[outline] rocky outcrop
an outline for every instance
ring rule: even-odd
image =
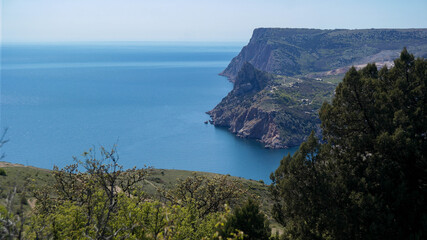
[[[275,119],[275,112],[266,112],[259,108],[252,106],[248,108],[234,108],[231,111],[227,109],[227,105],[218,107],[207,113],[212,117],[214,126],[227,127],[229,131],[237,135],[238,137],[254,139],[260,141],[267,148],[283,148],[287,147],[281,137],[274,119]]]
[[[279,115],[275,109],[271,109],[267,110],[259,99],[264,95],[266,87],[271,85],[274,77],[270,74],[257,70],[250,63],[245,63],[235,80],[234,87],[232,91],[212,110],[207,113],[211,116],[213,125],[228,128],[230,132],[234,133],[239,137],[253,139],[257,140],[263,144],[267,148],[284,148],[298,144],[303,140],[290,137],[285,140],[282,136],[279,125],[277,123],[277,116]]]
[[[274,120],[275,116],[275,111],[264,111],[259,107],[251,103],[252,97],[264,89],[272,77],[270,74],[256,70],[250,63],[244,63],[235,80],[234,89],[212,110],[207,113],[212,117],[212,122],[215,126],[226,127],[233,133],[240,137],[255,139],[263,143],[266,147],[273,148],[279,148],[284,147],[280,138],[280,135]]]

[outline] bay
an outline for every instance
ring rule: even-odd
[[[276,150],[265,149],[255,141],[237,138],[226,130],[203,123],[210,118],[204,113],[213,108],[232,88],[232,84],[225,78],[218,75],[238,53],[244,44],[240,43],[177,43],[131,42],[103,43],[24,44],[2,44],[1,52],[1,127],[9,127],[8,136],[10,140],[3,149],[7,156],[6,161],[50,169],[55,165],[61,167],[73,163],[72,156],[78,156],[89,148],[110,147],[117,143],[121,163],[125,168],[149,166],[159,168],[214,172],[269,182],[269,174],[276,169],[283,156],[294,152],[296,148]]]

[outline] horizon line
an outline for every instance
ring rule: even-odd
[[[243,40],[239,41],[233,40],[179,40],[44,40],[28,41],[25,40],[21,41],[0,41],[0,45],[19,44],[84,44],[107,43],[133,43],[156,44],[198,44],[196,43],[205,44],[220,44],[224,43],[237,44],[248,43],[248,40]]]

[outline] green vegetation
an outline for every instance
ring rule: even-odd
[[[268,222],[264,215],[260,211],[259,204],[251,199],[247,200],[242,207],[237,207],[232,214],[228,216],[223,228],[220,234],[225,238],[230,237],[237,229],[243,232],[245,239],[256,240],[267,240],[270,238],[271,232]]]
[[[276,220],[285,226],[284,238],[289,239],[422,239],[426,238],[427,220],[426,198],[427,194],[427,161],[426,157],[427,141],[427,61],[423,59],[416,59],[405,50],[401,54],[400,58],[394,61],[395,67],[390,69],[384,68],[378,71],[374,64],[370,64],[358,72],[354,67],[348,71],[343,81],[338,86],[332,103],[325,103],[320,112],[324,141],[320,143],[313,133],[293,156],[287,156],[282,159],[280,166],[271,177],[273,181],[271,188],[275,198],[273,213]]]
[[[83,154],[83,160],[75,159],[75,164],[51,171],[3,163],[11,174],[3,178],[0,186],[5,192],[0,211],[0,236],[7,236],[13,239],[57,238],[62,239],[78,238],[115,239],[222,239],[220,233],[233,208],[239,205],[247,197],[258,198],[264,204],[263,210],[271,201],[267,186],[256,181],[209,173],[192,173],[187,171],[154,169],[135,169],[123,170],[117,162],[116,149],[109,151],[101,149],[100,159],[95,158],[95,151],[91,150]],[[245,239],[251,236],[238,229],[231,229],[229,237],[233,239]],[[258,213],[265,219],[264,213]]]
[[[186,198],[182,197],[180,203],[149,198],[144,193],[139,183],[145,179],[148,169],[134,169],[124,170],[117,163],[118,158],[114,148],[110,151],[101,148],[101,159],[96,159],[93,151],[85,152],[83,161],[76,160],[76,164],[68,166],[60,170],[56,168],[53,172],[55,183],[51,188],[45,187],[34,192],[37,202],[28,229],[25,233],[27,238],[40,238],[69,239],[74,238],[109,239],[192,239],[213,238],[216,230],[215,225],[222,220],[220,211],[206,212],[200,207],[201,197],[191,195],[206,185],[199,182],[199,186],[192,182],[184,185],[192,190],[188,196],[187,189],[180,187],[178,192],[183,194]],[[83,167],[84,173],[78,170]],[[171,193],[166,196],[176,196]],[[220,200],[227,201],[228,197]]]

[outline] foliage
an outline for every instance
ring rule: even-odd
[[[224,175],[220,176],[209,177],[195,174],[191,177],[189,177],[184,180],[179,180],[175,187],[171,190],[167,192],[163,191],[163,197],[176,205],[187,206],[194,209],[202,218],[208,214],[224,210],[224,205],[236,202],[245,192],[242,188],[242,186],[235,181],[231,180],[230,177]]]
[[[404,49],[399,59],[395,60],[395,68],[378,70],[374,64],[370,64],[362,70],[350,69],[336,90],[336,95],[331,104],[325,103],[322,107],[320,114],[325,142],[319,143],[313,134],[309,138],[300,148],[295,155],[283,158],[279,167],[271,177],[273,181],[271,189],[275,199],[274,215],[276,219],[286,227],[286,237],[294,239],[421,239],[426,237],[427,221],[426,197],[427,193],[427,161],[426,157],[427,141],[426,135],[427,131],[427,61],[423,59],[416,59]]]
[[[222,226],[229,212],[225,203],[236,199],[238,194],[242,192],[233,181],[228,178],[218,177],[211,178],[196,176],[181,181],[174,190],[169,191],[167,196],[173,197],[173,201],[161,202],[153,198],[148,198],[141,188],[148,173],[147,169],[138,170],[134,169],[124,170],[118,163],[118,157],[115,147],[108,151],[101,147],[100,160],[96,156],[96,152],[91,150],[83,154],[84,160],[75,159],[76,163],[53,171],[55,182],[51,188],[45,187],[34,190],[34,195],[37,200],[36,206],[25,234],[25,238],[34,239],[168,239],[222,239],[218,234],[218,226]],[[236,233],[229,239],[241,239],[244,233]]]
[[[27,205],[27,200],[25,197],[26,192],[25,189],[26,182],[22,188],[18,188],[15,183],[13,183],[6,187],[5,187],[0,184],[0,199],[4,197],[5,198],[4,205],[0,205],[0,239],[20,239],[23,237],[25,224],[27,219],[27,215],[24,211],[24,205]],[[0,137],[0,149],[9,141],[5,138],[8,129],[6,127]],[[7,177],[6,171],[2,168],[0,168],[0,176]],[[5,154],[1,152],[0,160],[4,158]],[[18,197],[21,201],[15,201]],[[4,179],[2,178],[0,183],[2,183]]]
[[[121,193],[130,197],[134,191],[138,190],[138,183],[144,179],[146,172],[144,169],[139,170],[133,169],[123,170],[122,166],[118,165],[119,157],[114,146],[109,152],[103,147],[100,152],[101,158],[97,160],[95,151],[91,149],[83,154],[84,160],[75,159],[76,163],[68,166],[60,170],[55,166],[53,173],[55,180],[55,184],[50,188],[45,187],[34,192],[34,195],[37,200],[37,218],[34,224],[46,224],[50,222],[52,224],[51,229],[34,227],[35,233],[38,238],[42,237],[51,237],[61,233],[55,230],[58,225],[56,221],[61,222],[56,215],[63,216],[74,216],[74,222],[82,218],[85,222],[73,227],[83,232],[75,233],[98,239],[102,239],[115,234],[112,220],[117,215],[119,207],[118,203]],[[141,199],[141,195],[137,195],[136,198]],[[79,170],[83,168],[85,172]],[[68,214],[67,211],[73,211]]]
[[[307,141],[301,145],[299,149],[291,158],[290,154],[282,159],[279,167],[271,177],[273,181],[271,188],[275,202],[273,209],[273,215],[278,222],[285,226],[286,236],[290,239],[317,239],[322,235],[324,226],[320,225],[318,219],[325,219],[324,212],[327,213],[329,202],[321,197],[328,193],[327,185],[328,179],[319,168],[323,168],[327,167],[321,162],[319,145],[313,131]]]
[[[259,203],[255,202],[253,199],[249,198],[245,204],[241,207],[236,208],[231,215],[228,216],[226,221],[221,231],[221,235],[224,237],[228,237],[237,232],[242,231],[244,235],[243,239],[254,240],[268,240],[271,234],[271,230],[268,222],[264,214],[260,212]]]
[[[271,197],[268,191],[268,187],[256,181],[228,176],[227,181],[234,182],[240,188],[245,189],[239,199],[227,201],[231,204],[229,208],[222,205],[219,212],[209,214],[203,218],[199,217],[193,206],[186,207],[168,202],[159,202],[160,198],[156,189],[165,189],[165,191],[173,191],[177,186],[177,178],[184,180],[189,177],[194,177],[194,172],[179,170],[147,169],[143,184],[137,187],[136,194],[132,194],[129,200],[127,195],[120,197],[118,204],[121,208],[113,220],[116,232],[120,226],[123,230],[118,233],[116,239],[128,235],[132,226],[135,231],[144,229],[146,236],[154,236],[146,223],[140,224],[143,212],[147,213],[151,211],[153,217],[156,209],[154,205],[159,207],[160,216],[166,216],[169,220],[162,230],[162,237],[172,239],[221,239],[217,232],[221,227],[221,223],[225,223],[227,217],[231,212],[230,207],[238,206],[241,198],[260,196],[262,211],[267,212],[271,205]],[[54,226],[64,226],[55,228],[62,234],[72,236],[70,232],[72,220],[68,216],[79,216],[84,209],[77,208],[76,204],[54,201],[52,194],[56,191],[53,187],[57,184],[52,171],[37,168],[12,165],[6,168],[8,175],[0,180],[1,205],[5,202],[10,192],[14,190],[13,184],[18,188],[11,209],[14,221],[18,219],[17,215],[26,217],[24,224],[23,239],[34,239],[38,229],[45,228],[39,232],[39,236],[53,236],[51,232],[53,228],[51,224],[55,222]],[[39,201],[35,201],[31,194],[25,193],[25,189],[32,185],[37,188],[36,193],[40,195],[45,194],[46,209],[50,209],[53,204],[58,203],[58,210],[53,210],[42,215],[39,209],[43,207]],[[208,179],[221,176],[217,174],[202,172],[197,172],[196,176],[201,175]],[[142,194],[143,202],[137,203],[135,198],[138,194]],[[29,204],[25,203],[21,211],[20,201],[27,200],[21,196],[27,197]],[[242,238],[244,234],[240,231],[235,233],[234,238]],[[26,179],[31,179],[30,184],[26,184]],[[168,235],[164,234],[166,228]],[[147,203],[157,203],[152,205]]]
[[[102,237],[97,237],[97,228],[91,225],[86,225],[85,207],[66,201],[57,207],[54,212],[48,214],[43,216],[37,215],[33,216],[29,238],[56,238],[60,239],[91,238],[103,239],[107,238],[118,239],[200,239],[215,235],[215,226],[220,220],[220,214],[211,214],[202,219],[196,216],[189,208],[176,205],[165,205],[159,202],[153,201],[141,201],[137,198],[131,198],[120,192],[117,204],[119,207],[109,223],[110,231]]]
[[[102,237],[97,237],[97,233],[96,222],[92,225],[86,225],[85,208],[67,201],[57,207],[55,211],[44,216],[34,215],[29,238],[56,238],[61,239],[92,238],[103,239],[107,238],[118,239],[198,239],[207,238],[215,235],[215,225],[220,221],[219,214],[211,214],[203,219],[199,218],[193,214],[191,209],[175,205],[165,205],[159,202],[153,201],[141,201],[137,198],[131,198],[120,192],[117,204],[118,208],[116,213],[112,216],[109,225],[109,231]],[[97,212],[102,209],[96,209]]]
[[[0,205],[0,235],[1,239],[5,238],[14,239],[21,239],[24,233],[24,229],[26,222],[27,217],[23,210],[23,204],[22,200],[18,211],[14,212],[13,206],[15,199],[17,195],[17,187],[15,186],[12,191],[7,194],[6,202],[5,206]]]

